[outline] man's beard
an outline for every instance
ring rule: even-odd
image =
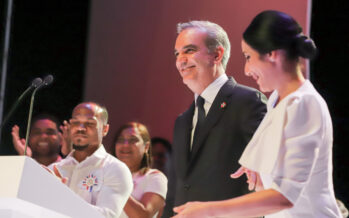
[[[73,149],[80,151],[82,151],[88,148],[89,144],[83,145],[76,145],[74,144],[72,145]]]

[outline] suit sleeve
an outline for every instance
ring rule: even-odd
[[[263,94],[256,90],[254,93],[252,93],[249,97],[245,97],[243,107],[244,107],[242,111],[241,118],[242,127],[241,125],[242,132],[242,136],[247,145],[260,123],[263,119],[265,114],[266,114],[266,106],[267,98]]]
[[[174,200],[176,185],[176,177],[174,167],[174,165],[173,152],[170,159],[171,161],[168,178],[168,187],[166,199],[166,204],[163,213],[162,218],[168,218],[173,216],[174,214],[173,210],[174,204]]]

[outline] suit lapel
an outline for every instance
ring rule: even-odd
[[[185,173],[188,166],[190,154],[191,130],[192,132],[192,119],[194,112],[195,107],[195,103],[192,103],[192,104],[188,110],[183,113],[181,119],[179,127],[180,135],[183,137],[181,141],[182,146],[178,146],[178,155],[176,155],[177,159],[177,163],[179,167],[179,169],[185,169],[182,171],[180,171]]]
[[[190,157],[190,166],[194,160],[198,152],[204,143],[210,131],[216,124],[217,123],[224,112],[226,107],[230,104],[231,99],[230,97],[232,94],[232,88],[236,85],[236,81],[232,78],[229,78],[229,79],[222,87],[218,93],[208,113],[204,122],[203,128],[199,131],[198,135],[197,140],[193,145]]]

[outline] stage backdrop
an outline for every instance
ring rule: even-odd
[[[97,0],[91,0],[91,10],[84,100],[98,102],[107,107],[110,115],[110,131],[104,143],[108,149],[112,144],[115,132],[120,125],[129,121],[140,121],[149,127],[151,135],[165,137],[171,141],[174,122],[177,116],[187,108],[193,100],[193,95],[187,87],[183,84],[180,76],[175,67],[174,46],[176,35],[176,23],[192,20],[208,20],[220,24],[227,32],[231,42],[231,55],[227,70],[227,74],[234,77],[238,82],[250,86],[257,87],[252,79],[245,77],[243,71],[244,61],[240,45],[242,32],[255,15],[263,10],[270,9],[279,10],[287,13],[296,18],[303,28],[304,32],[308,33],[309,20],[311,8],[311,0],[214,0],[174,0],[170,1],[158,0],[103,1]]]

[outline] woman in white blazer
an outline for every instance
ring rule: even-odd
[[[246,59],[245,68],[245,74],[254,78],[262,92],[273,92],[268,101],[268,112],[249,143],[239,161],[242,166],[232,177],[236,178],[244,174],[247,174],[250,189],[257,189],[255,192],[236,198],[223,201],[207,202],[191,202],[174,209],[178,213],[177,217],[252,217],[268,215],[265,217],[341,217],[340,212],[337,206],[333,190],[332,173],[332,127],[331,118],[326,103],[313,86],[302,74],[300,58],[313,58],[317,52],[314,42],[302,33],[302,29],[294,19],[285,13],[274,11],[264,11],[255,17],[243,34],[242,51]]]

